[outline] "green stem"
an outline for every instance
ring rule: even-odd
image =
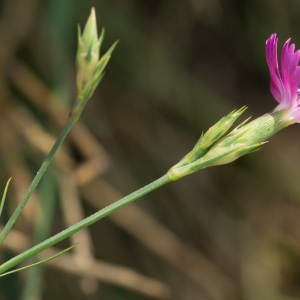
[[[35,255],[57,243],[62,240],[68,237],[82,229],[89,226],[125,205],[130,203],[144,195],[171,181],[167,174],[140,189],[111,204],[90,216],[75,224],[57,234],[50,238],[42,242],[22,253],[14,257],[6,262],[0,266],[0,274],[4,273],[7,270],[15,266],[26,259]]]
[[[66,136],[70,130],[74,122],[68,119],[61,133],[52,148],[48,155],[41,166],[35,177],[31,183],[24,196],[3,229],[0,235],[0,243],[1,245],[14,224],[20,214],[24,208],[28,201],[48,167],[58,149],[63,142]]]

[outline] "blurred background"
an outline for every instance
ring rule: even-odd
[[[264,49],[266,39],[275,31],[279,38],[279,51],[288,37],[300,48],[300,2],[296,0],[184,0],[97,0],[1,0],[0,5],[0,183],[2,191],[8,178],[12,178],[1,224],[5,223],[26,190],[65,122],[75,94],[75,59],[78,23],[84,25],[93,5],[96,9],[99,29],[105,26],[104,52],[118,38],[119,42],[106,69],[106,75],[87,106],[80,120],[72,130],[55,160],[2,247],[0,257],[3,262],[24,250],[161,176],[193,147],[203,131],[229,112],[244,105],[250,106],[239,121],[251,116],[257,117],[273,109],[277,105],[269,90],[269,76]],[[295,300],[300,298],[300,168],[300,126],[294,125],[277,134],[263,149],[227,165],[206,169],[160,188],[41,254],[39,260],[77,243],[75,249],[43,266],[0,278],[0,300],[79,299],[145,300],[149,299],[258,300]]]

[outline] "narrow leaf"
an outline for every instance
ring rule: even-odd
[[[73,245],[56,254],[50,257],[38,262],[31,264],[27,266],[16,269],[13,270],[2,274],[0,274],[0,278],[1,277],[14,273],[28,269],[49,261],[61,255],[75,247],[75,245]]]
[[[9,179],[6,184],[3,194],[0,204],[0,216],[1,216],[3,209],[5,201],[8,188],[10,182],[12,178],[9,178]]]

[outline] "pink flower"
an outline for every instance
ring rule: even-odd
[[[280,62],[280,69],[278,65],[277,52],[277,42],[278,40],[276,34],[272,34],[266,42],[266,58],[270,74],[270,90],[276,100],[279,104],[275,111],[284,110],[286,113],[284,118],[292,123],[300,122],[300,68],[298,65],[300,57],[300,50],[295,51],[295,45],[293,44],[289,45],[290,39],[287,40],[283,46]]]

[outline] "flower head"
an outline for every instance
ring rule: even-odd
[[[295,45],[290,43],[290,39],[287,40],[283,46],[280,61],[280,68],[278,64],[277,53],[277,43],[278,39],[276,34],[272,34],[266,42],[266,58],[270,74],[270,90],[276,100],[279,104],[275,111],[285,110],[285,120],[289,121],[291,124],[296,122],[300,123],[300,88],[299,90],[300,82],[300,67],[298,66],[300,57],[300,50],[295,51]]]
[[[279,131],[294,123],[300,123],[300,66],[298,66],[300,58],[300,50],[295,51],[295,45],[290,43],[290,38],[285,43],[282,50],[279,69],[277,54],[277,44],[278,40],[276,34],[272,34],[266,42],[266,58],[270,74],[270,88],[274,97],[279,104],[273,111],[255,119],[248,123],[249,118],[243,122],[228,134],[224,135],[235,120],[245,109],[243,108],[223,118],[207,131],[199,140],[191,152],[186,155],[183,159],[169,170],[168,173],[170,180],[176,180],[200,169],[229,163],[248,153],[258,150],[265,144],[267,140]]]

